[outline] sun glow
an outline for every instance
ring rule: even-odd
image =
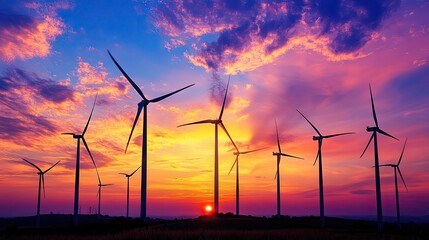
[[[212,206],[208,205],[205,206],[205,210],[207,213],[211,213],[212,211]]]

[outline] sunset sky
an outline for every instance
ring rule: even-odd
[[[283,152],[306,160],[283,158],[280,165],[281,179],[282,214],[296,216],[319,215],[318,167],[313,165],[317,150],[317,142],[311,139],[315,132],[296,110],[300,110],[324,135],[351,131],[357,134],[324,140],[323,146],[323,163],[326,216],[376,215],[373,145],[359,158],[371,135],[365,126],[374,126],[369,90],[371,84],[380,128],[401,140],[379,136],[380,164],[397,163],[406,137],[408,141],[400,167],[409,191],[400,183],[401,215],[412,216],[429,215],[429,123],[429,0],[400,1],[393,0],[265,1],[162,1],[140,0],[92,1],[0,1],[0,217],[36,215],[38,178],[37,171],[20,159],[26,158],[45,170],[57,161],[62,161],[45,175],[46,197],[42,198],[41,213],[73,213],[76,140],[62,132],[81,132],[85,127],[96,93],[98,97],[92,119],[85,136],[98,168],[102,182],[115,185],[103,188],[102,213],[117,216],[126,215],[126,178],[120,172],[130,173],[141,165],[142,119],[137,123],[128,151],[124,153],[140,97],[110,59],[108,49],[148,98],[154,98],[191,84],[196,85],[158,103],[148,105],[148,216],[198,216],[204,214],[205,205],[213,205],[214,125],[196,125],[178,128],[180,124],[218,117],[228,76],[231,80],[223,122],[241,151],[267,147],[267,149],[240,157],[241,214],[273,216],[276,212],[276,159],[272,152],[277,151],[274,120],[277,120]],[[224,132],[219,131],[220,212],[235,212],[235,171],[227,175],[235,158],[232,146]],[[97,176],[86,149],[81,147],[80,207],[83,215],[97,210]],[[383,212],[385,216],[395,216],[395,202],[393,168],[381,168],[381,181]],[[130,216],[139,216],[141,170],[131,177]]]

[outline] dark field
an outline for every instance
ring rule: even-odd
[[[215,218],[211,217],[201,217],[196,219],[170,220],[153,219],[145,222],[135,219],[129,220],[122,218],[103,217],[99,218],[93,215],[84,215],[80,217],[80,226],[71,226],[72,215],[42,215],[42,222],[43,226],[39,228],[33,227],[35,217],[0,219],[0,239],[92,239],[177,239],[429,239],[429,223],[418,224],[412,223],[403,224],[401,231],[392,223],[386,223],[384,232],[376,232],[376,222],[333,218],[327,218],[327,226],[324,230],[319,228],[319,219],[315,217],[285,217],[281,219],[223,215]]]

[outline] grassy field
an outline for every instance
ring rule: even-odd
[[[22,225],[1,219],[0,224],[3,228],[0,232],[0,239],[53,239],[85,239],[89,240],[102,239],[112,240],[123,239],[151,239],[155,240],[160,239],[235,239],[358,239],[429,239],[429,223],[423,224],[415,224],[409,223],[404,225],[400,231],[395,225],[386,223],[384,232],[377,232],[375,222],[332,218],[327,218],[327,227],[323,229],[318,228],[318,217],[298,217],[277,219],[273,218],[240,217],[224,216],[215,218],[201,217],[196,219],[174,220],[153,220],[144,223],[139,220],[129,220],[122,218],[112,218],[106,217],[99,219],[94,216],[83,217],[80,226],[60,225],[61,220],[68,222],[70,215],[57,215],[50,218],[57,224],[36,228]],[[46,215],[44,219],[46,224],[50,219]]]

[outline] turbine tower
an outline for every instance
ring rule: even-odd
[[[96,103],[97,95],[96,95],[90,115],[83,131],[82,134],[70,133],[61,133],[64,135],[72,135],[75,140],[76,138],[77,142],[76,164],[75,177],[75,184],[74,205],[74,224],[78,225],[78,220],[79,200],[79,190],[80,168],[80,141],[82,140],[83,143],[88,152],[93,163],[96,168],[96,165],[92,155],[85,139],[84,136],[88,128],[93,112]]]
[[[27,160],[23,158],[21,159],[23,160],[38,170],[39,179],[38,190],[38,199],[37,208],[36,225],[39,226],[40,226],[40,211],[41,193],[41,188],[43,188],[43,194],[45,198],[45,189],[44,174],[51,170],[51,169],[57,165],[60,161],[57,162],[49,168],[47,170],[43,171],[37,166],[28,160]]]
[[[141,96],[142,100],[138,105],[137,113],[134,121],[128,141],[126,147],[125,152],[126,152],[136,124],[140,115],[143,109],[143,123],[142,146],[142,159],[141,192],[141,208],[140,215],[142,219],[146,219],[147,215],[147,210],[146,206],[147,200],[147,107],[150,103],[154,103],[158,102],[179,92],[194,85],[194,84],[189,85],[185,87],[175,91],[153,99],[147,99],[139,87],[134,82],[126,73],[114,58],[108,50],[109,55],[115,64],[122,73],[137,92]]]
[[[130,177],[134,175],[134,173],[138,171],[138,168],[139,170],[141,166],[139,166],[135,171],[130,174],[123,173],[119,173],[119,174],[124,175],[127,179],[127,190],[126,207],[126,217],[129,218],[129,183]]]
[[[226,100],[227,94],[228,93],[229,81],[231,79],[228,79],[228,82],[220,114],[218,119],[212,120],[203,120],[195,122],[179,125],[178,127],[197,124],[207,124],[205,123],[214,124],[215,126],[215,150],[214,155],[215,153],[214,162],[215,167],[214,174],[214,214],[217,215],[219,210],[219,179],[218,174],[219,176],[218,169],[218,125],[221,125],[220,126],[228,136],[230,140],[236,149],[237,149],[237,147],[231,137],[224,125],[222,121],[222,118]]]
[[[346,133],[342,133],[330,135],[323,136],[315,126],[298,110],[297,110],[312,127],[316,132],[319,136],[313,136],[313,140],[318,142],[318,152],[315,160],[313,166],[316,164],[317,160],[319,160],[319,187],[320,215],[320,225],[323,229],[325,227],[324,208],[324,199],[323,182],[322,161],[322,142],[324,138],[329,138],[350,134],[355,134],[351,132]]]
[[[382,210],[381,191],[379,165],[378,148],[377,133],[390,137],[399,141],[397,138],[380,129],[378,123],[372,94],[371,85],[369,85],[371,101],[373,117],[376,126],[374,127],[367,127],[366,130],[368,132],[372,132],[372,134],[369,141],[360,157],[360,158],[364,155],[372,140],[374,140],[374,153],[375,167],[374,165],[375,171],[376,192],[377,212],[377,227],[380,232],[383,229]]]
[[[277,123],[275,120],[276,132],[278,148],[278,152],[273,152],[273,156],[276,156],[277,158],[277,169],[275,177],[276,180],[277,178],[277,217],[279,217],[281,216],[280,205],[280,172],[279,168],[281,157],[282,156],[299,159],[302,159],[303,161],[303,158],[290,155],[284,153],[283,154],[281,150],[279,137],[278,132]]]
[[[398,172],[405,187],[408,193],[408,189],[406,185],[402,174],[400,170],[399,166],[401,162],[405,148],[407,143],[407,139],[406,139],[399,159],[397,164],[384,164],[379,166],[382,167],[388,166],[393,167],[394,171],[395,183],[396,203],[397,221],[398,227],[402,226],[401,225],[400,220],[400,211],[399,198],[398,189],[397,176],[397,172]]]
[[[228,174],[229,176],[235,165],[236,167],[236,215],[239,216],[239,196],[240,198],[239,189],[239,156],[242,154],[246,154],[262,150],[267,148],[262,148],[254,150],[240,152],[238,148],[234,148],[237,150],[233,153],[236,157],[235,160]]]

